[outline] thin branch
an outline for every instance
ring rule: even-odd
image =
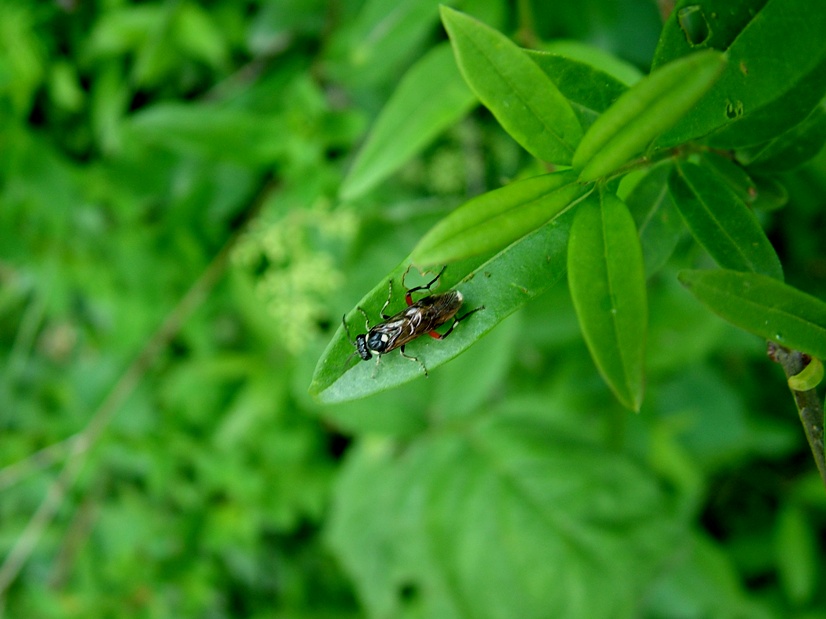
[[[243,224],[228,241],[165,319],[135,359],[119,378],[92,416],[84,430],[71,439],[69,451],[63,467],[48,489],[43,500],[0,567],[0,615],[2,611],[4,594],[17,576],[34,549],[45,529],[54,517],[68,491],[76,480],[87,452],[97,441],[115,414],[129,397],[161,353],[191,315],[202,303],[223,274],[231,251],[245,227]],[[275,185],[274,181],[268,179],[258,192],[245,218],[247,222],[258,212]]]
[[[791,388],[803,428],[821,478],[826,486],[826,454],[824,450],[824,411],[822,399],[818,397],[816,389],[800,391]],[[798,375],[806,366],[810,360],[807,355],[797,351],[789,350],[769,340],[767,348],[767,353],[770,359],[781,365],[787,378]]]

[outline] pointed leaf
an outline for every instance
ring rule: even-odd
[[[658,69],[632,87],[615,102],[588,130],[580,143],[574,156],[573,167],[581,171],[580,179],[584,181],[592,180],[611,173],[633,157],[642,153],[651,142],[681,118],[712,85],[725,65],[724,56],[713,50],[706,50],[675,61]]]
[[[450,265],[444,275],[438,290],[458,289],[466,298],[461,312],[484,305],[485,309],[474,314],[462,323],[450,337],[440,342],[424,336],[407,345],[407,353],[419,357],[430,371],[460,354],[505,318],[558,281],[565,272],[565,253],[570,217],[566,215],[547,224],[488,260],[476,259]],[[346,337],[343,327],[339,327],[317,365],[309,392],[321,401],[329,403],[357,399],[400,385],[423,376],[421,366],[403,358],[395,351],[383,356],[374,376],[374,362],[346,361],[354,351]],[[376,318],[388,295],[387,280],[380,283],[358,303],[370,316]],[[412,261],[409,257],[389,275],[394,282],[394,294],[387,312],[398,312],[404,305],[401,277]],[[347,316],[347,322],[353,335],[363,331],[363,316],[354,308]]]
[[[341,188],[341,197],[348,201],[364,193],[391,174],[422,149],[438,135],[465,115],[475,105],[476,97],[467,86],[458,70],[449,44],[445,43],[434,48],[408,71],[378,117],[364,145],[361,149]]]
[[[355,87],[369,86],[389,80],[395,80],[400,72],[418,55],[438,23],[437,8],[440,0],[397,0],[390,2],[383,0],[368,0],[358,3],[358,14],[343,13],[345,17],[333,32],[327,51],[332,71],[336,77]]]
[[[668,188],[668,180],[673,167],[667,164],[652,168],[637,184],[625,200],[637,227],[644,258],[646,277],[649,277],[660,269],[672,254],[684,232],[683,222],[675,206]]]
[[[817,155],[822,149],[826,140],[826,98],[824,98],[805,120],[774,139],[751,148],[739,150],[737,154],[738,160],[751,169],[764,170],[768,172],[793,169]]]
[[[603,194],[600,199],[593,195],[578,208],[572,228],[568,254],[569,284],[575,308],[586,343],[598,369],[621,403],[632,410],[638,410],[642,400],[644,351],[647,322],[647,306],[643,258],[634,221],[625,204],[614,194]]]
[[[570,105],[555,85],[521,49],[501,33],[458,11],[442,6],[441,11],[443,22],[451,40],[459,67],[466,81],[482,102],[494,115],[506,131],[531,154],[542,160],[562,165],[570,164],[574,150],[582,134],[580,125]]]
[[[591,189],[577,182],[576,174],[566,171],[525,179],[476,197],[459,207],[438,223],[424,236],[413,251],[412,256],[415,263],[422,266],[445,264],[480,254],[487,254],[505,247],[558,216]]]
[[[582,126],[587,127],[594,123],[597,117],[619,98],[627,89],[626,85],[610,75],[584,62],[561,55],[530,50],[524,50],[528,57],[532,59],[554,83],[562,94],[568,99]]]
[[[780,279],[784,278],[778,257],[753,213],[734,192],[713,173],[704,167],[688,162],[681,162],[677,166],[669,184],[677,207],[695,238],[711,255],[720,266],[736,270],[758,272]]]
[[[742,329],[791,349],[802,351],[821,359],[826,359],[826,303],[797,289],[765,275],[726,270],[692,271],[680,272],[679,279],[695,296],[715,313]]]

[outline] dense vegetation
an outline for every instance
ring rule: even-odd
[[[704,0],[675,4],[645,0],[523,1],[347,0],[0,2],[0,615],[15,617],[469,617],[826,618],[826,572],[821,564],[826,527],[822,405],[816,389],[826,350],[826,38],[825,0]],[[438,290],[460,289],[468,309],[484,306],[441,342],[424,337],[407,347],[430,371],[392,352],[376,364],[355,359],[341,316],[353,335],[364,332],[360,306],[375,324],[392,285],[389,313],[403,309],[402,273],[408,286],[420,285],[446,264]]]

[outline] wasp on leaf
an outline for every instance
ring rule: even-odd
[[[404,352],[406,344],[425,334],[440,340],[445,339],[459,323],[472,314],[485,308],[483,306],[473,309],[459,317],[455,317],[463,302],[463,296],[458,290],[450,290],[443,293],[430,294],[414,302],[412,297],[413,293],[424,290],[429,291],[445,271],[446,265],[432,280],[425,285],[406,290],[405,299],[408,307],[393,316],[384,313],[392,298],[392,278],[389,283],[388,297],[380,312],[383,321],[371,327],[366,312],[360,307],[356,307],[364,316],[367,333],[357,335],[354,342],[351,336],[344,315],[342,320],[347,337],[356,350],[351,357],[356,354],[366,361],[377,355],[376,370],[382,355],[398,349],[403,357],[416,362],[422,367],[424,374],[428,376],[427,368],[421,360]],[[452,324],[443,334],[435,330],[452,319]],[[408,272],[409,268],[402,277],[402,286]]]

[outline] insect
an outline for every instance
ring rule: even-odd
[[[384,313],[392,298],[392,279],[389,284],[388,297],[380,312],[384,321],[371,327],[366,312],[360,307],[356,307],[364,316],[367,333],[357,335],[354,342],[351,336],[344,315],[342,320],[348,340],[356,349],[353,355],[357,354],[365,361],[376,355],[377,360],[373,375],[375,375],[381,356],[398,348],[402,356],[412,361],[416,361],[423,369],[425,376],[428,376],[427,368],[421,360],[404,352],[406,344],[425,334],[440,340],[445,339],[461,321],[477,311],[484,309],[484,306],[473,309],[459,317],[455,317],[463,302],[463,296],[458,290],[451,290],[426,296],[414,302],[412,297],[413,293],[423,290],[430,291],[431,287],[437,282],[447,267],[444,267],[432,280],[425,285],[406,290],[405,299],[408,307],[393,316]],[[443,334],[435,330],[452,319],[452,324]],[[407,274],[409,267],[402,278],[402,285]]]

